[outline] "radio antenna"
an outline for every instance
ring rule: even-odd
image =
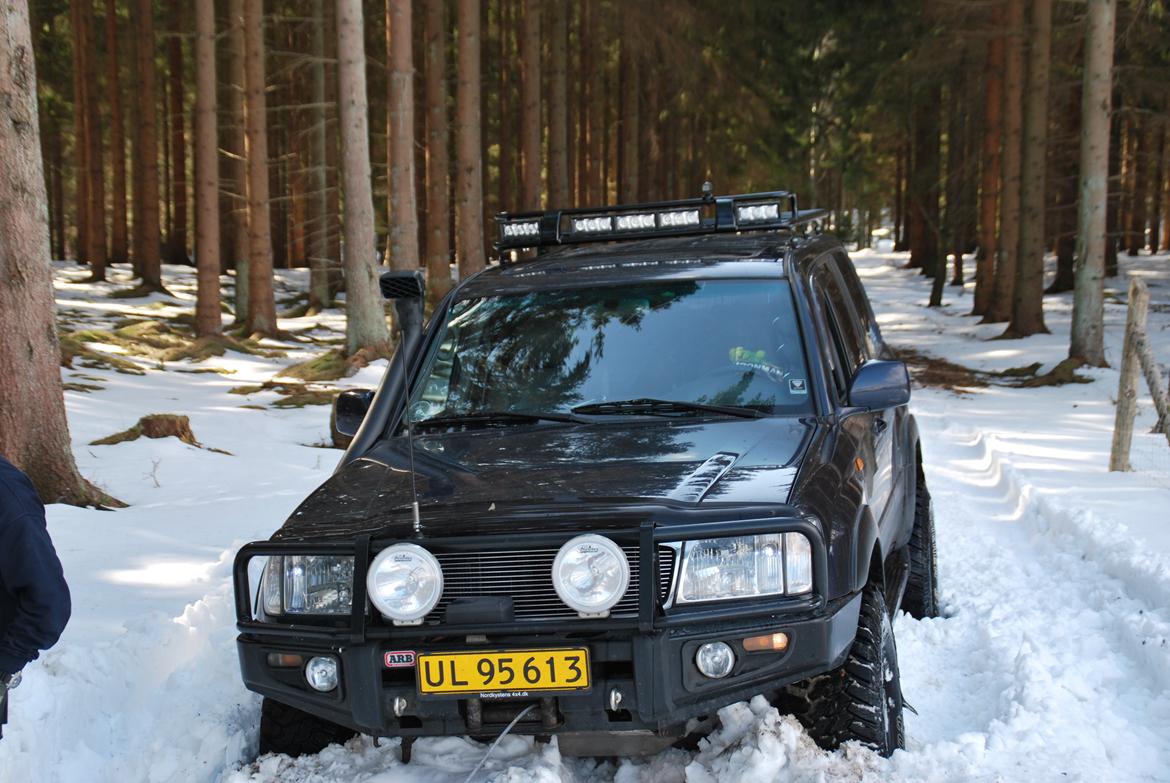
[[[421,529],[420,509],[418,499],[413,441],[413,433],[411,411],[411,402],[409,397],[408,370],[407,363],[405,330],[399,317],[399,324],[401,363],[401,390],[404,407],[404,416],[407,432],[410,475],[412,495],[412,515],[413,529],[416,534],[420,533]]]

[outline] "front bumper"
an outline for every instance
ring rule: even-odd
[[[370,611],[365,592],[366,567],[378,546],[368,535],[346,542],[270,542],[245,545],[236,558],[235,578],[239,653],[244,683],[250,690],[334,722],[374,736],[495,735],[528,705],[534,705],[515,730],[530,734],[651,733],[659,737],[681,736],[689,719],[713,715],[720,708],[835,668],[843,661],[856,634],[861,594],[825,600],[830,593],[825,535],[814,519],[766,508],[751,516],[741,508],[689,514],[700,521],[676,526],[644,518],[638,526],[605,531],[617,544],[637,549],[641,573],[634,612],[621,617],[531,623],[519,619],[504,623],[441,623],[392,628]],[[662,585],[657,581],[659,546],[680,540],[786,531],[803,531],[813,546],[814,591],[807,595],[667,608]],[[588,647],[591,685],[589,692],[503,699],[420,696],[414,668],[386,668],[385,653]],[[249,572],[250,559],[279,554],[352,554],[355,558],[353,612],[329,626],[262,622],[253,616]],[[341,685],[327,694],[312,690],[305,681],[303,668],[270,666],[269,655],[332,656],[340,663]],[[730,675],[717,681],[700,675],[693,661],[698,646],[722,640],[733,648],[737,661]],[[519,551],[564,544],[566,533],[535,533],[510,535],[509,546]],[[777,632],[788,634],[789,644],[783,652],[745,653],[742,639]],[[491,537],[475,536],[423,542],[445,550],[475,550],[500,544]]]
[[[537,705],[516,728],[523,733],[650,731],[658,735],[682,735],[687,720],[713,714],[717,709],[826,671],[842,663],[856,633],[860,604],[860,593],[813,610],[668,629],[650,633],[576,634],[509,635],[471,644],[465,637],[424,639],[411,643],[378,639],[352,644],[294,638],[239,636],[238,647],[244,682],[250,690],[364,733],[380,736],[486,735],[496,733],[527,705]],[[459,650],[584,646],[590,650],[592,689],[586,693],[501,699],[420,697],[414,668],[385,668],[384,653],[412,648],[416,652]],[[341,685],[331,693],[317,693],[306,684],[302,668],[277,668],[268,664],[270,654],[331,655],[340,661]],[[700,674],[694,664],[695,651],[703,642],[726,641],[736,652],[736,666],[728,677],[714,681]],[[744,653],[743,638],[778,631],[788,634],[790,642],[785,652]],[[621,693],[615,706],[613,692]]]

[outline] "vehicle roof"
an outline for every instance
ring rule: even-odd
[[[784,232],[759,232],[738,234],[718,234],[585,244],[553,248],[533,258],[490,267],[464,283],[459,294],[469,296],[545,288],[560,288],[620,283],[632,280],[656,280],[706,278],[784,278],[789,271],[785,260],[791,259],[798,272],[825,250],[841,246],[837,240],[819,235],[805,237]]]

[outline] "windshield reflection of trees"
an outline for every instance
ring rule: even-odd
[[[565,410],[583,401],[580,390],[589,377],[596,361],[604,356],[606,332],[612,322],[639,330],[646,313],[664,311],[700,290],[695,282],[683,282],[670,285],[625,286],[608,294],[593,289],[546,292],[507,299],[487,309],[486,314],[464,325],[466,338],[458,340],[446,408],[446,413],[518,409],[537,411]],[[574,362],[571,355],[579,349],[582,335],[592,331],[588,350]]]

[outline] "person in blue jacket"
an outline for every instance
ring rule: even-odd
[[[0,737],[7,718],[8,695],[19,684],[22,669],[58,640],[70,616],[70,596],[61,565],[47,531],[44,507],[28,477],[0,455]]]

